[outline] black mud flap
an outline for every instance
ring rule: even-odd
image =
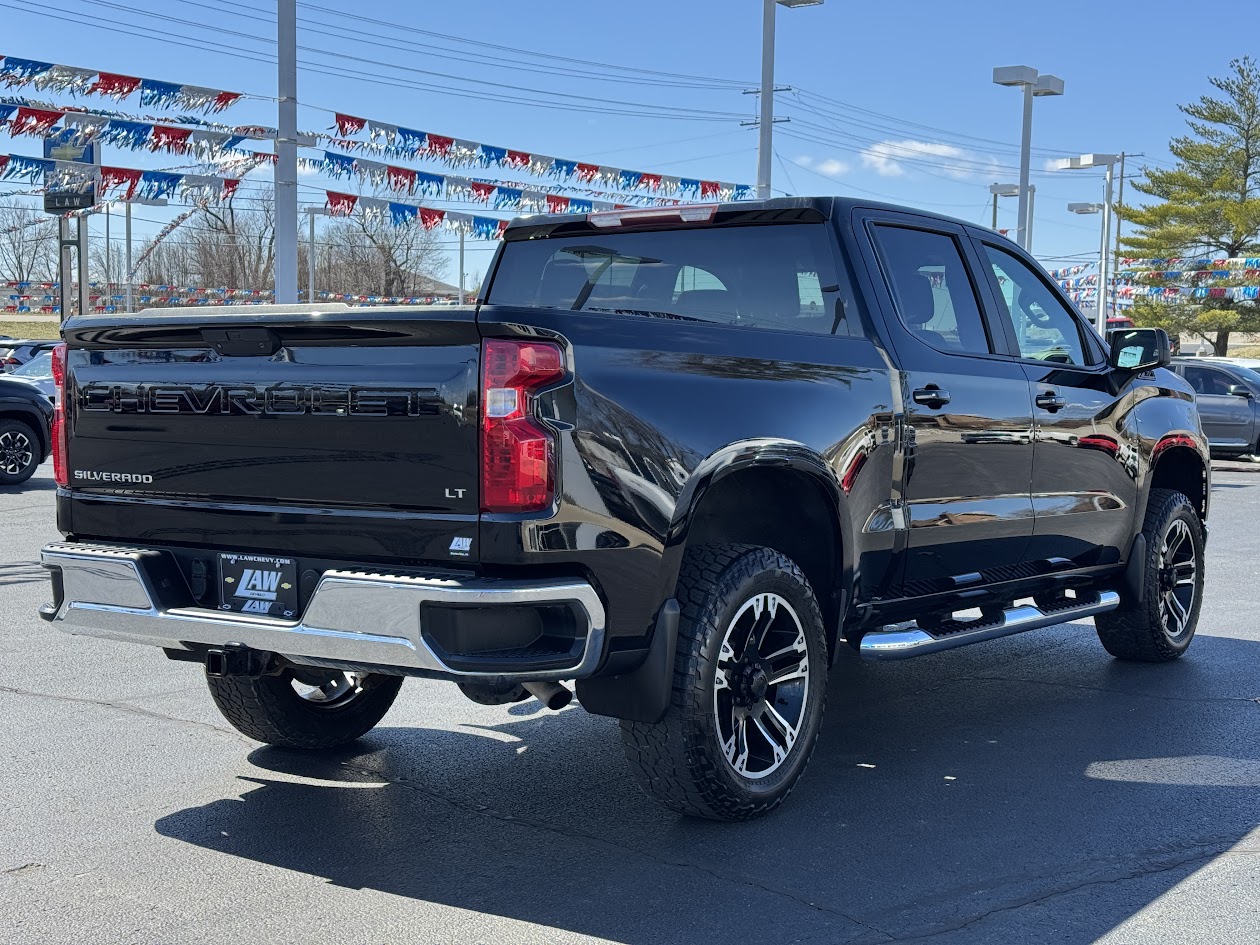
[[[1141,601],[1144,591],[1147,557],[1147,541],[1145,535],[1139,532],[1135,537],[1131,547],[1123,580],[1123,590],[1126,603],[1130,602],[1135,603]]]
[[[659,610],[647,656],[637,669],[619,676],[579,679],[576,683],[576,691],[580,702],[588,712],[638,722],[657,723],[668,709],[672,692],[672,680],[677,643],[680,609],[676,600],[670,597]]]

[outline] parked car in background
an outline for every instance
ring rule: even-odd
[[[29,383],[4,377],[0,379],[0,487],[17,485],[29,479],[39,465],[48,457],[51,447],[51,422],[53,414],[53,405],[45,395]]]
[[[14,340],[10,339],[0,346],[0,373],[10,373],[15,369],[30,360],[39,353],[51,350],[57,342],[49,340]]]
[[[1197,358],[1174,359],[1172,366],[1194,389],[1200,417],[1213,457],[1234,457],[1248,454],[1260,456],[1260,372],[1239,362],[1246,360],[1260,366],[1260,362],[1252,359]]]
[[[40,353],[30,360],[10,372],[8,376],[16,380],[21,380],[39,389],[51,402],[55,400],[55,385],[52,370],[52,354],[51,349]]]

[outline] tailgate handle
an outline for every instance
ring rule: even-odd
[[[246,356],[272,356],[281,346],[280,337],[270,329],[257,327],[233,329],[203,329],[201,333],[205,341],[211,345],[220,355],[237,357]]]

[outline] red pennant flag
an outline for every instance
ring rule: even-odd
[[[639,187],[655,191],[660,189],[661,181],[661,175],[652,173],[643,173],[640,178]]]
[[[0,154],[0,173],[3,173],[4,170],[9,161],[9,156],[6,154]]]
[[[416,171],[412,169],[389,165],[387,169],[389,186],[396,191],[414,192],[416,181]]]
[[[508,220],[503,220],[499,222],[497,229],[496,238],[502,238],[508,226],[509,222]]]
[[[341,113],[335,113],[335,118],[336,126],[340,134],[344,136],[350,136],[356,134],[366,126],[366,120]]]
[[[426,148],[430,154],[438,156],[447,156],[454,143],[454,138],[430,134],[426,134]]]
[[[579,180],[585,182],[591,182],[599,175],[599,167],[595,165],[579,163],[577,166],[576,175]]]
[[[187,144],[192,128],[154,125],[149,146],[150,151],[166,150],[176,154],[184,154],[187,150]]]
[[[142,80],[137,77],[111,73],[100,72],[96,81],[87,91],[93,93],[121,98],[125,97],[139,87]]]
[[[495,185],[486,183],[474,181],[470,183],[470,187],[473,193],[473,199],[479,202],[488,202],[496,189]]]
[[[115,187],[127,185],[123,195],[123,200],[129,200],[133,198],[136,189],[141,179],[142,171],[138,169],[119,168],[102,166],[101,170],[102,184],[102,190],[107,191]]]
[[[235,193],[240,183],[240,179],[228,178],[223,179],[223,188],[221,194],[221,199],[226,201],[230,199]]]
[[[445,211],[421,207],[418,212],[419,217],[424,229],[429,230],[433,229],[439,225],[444,219],[445,215]]]
[[[548,194],[546,197],[547,208],[549,213],[563,213],[568,210],[570,203],[570,198],[558,195]]]
[[[527,167],[531,162],[531,157],[529,153],[525,152],[510,150],[507,151],[507,166],[515,168],[520,168]]]
[[[23,106],[18,108],[16,115],[11,121],[9,133],[14,136],[26,134],[37,136],[43,136],[64,116],[65,112],[57,110],[47,110]]]
[[[241,98],[241,93],[221,91],[216,97],[211,107],[211,111],[218,112],[224,110],[232,105]]]
[[[358,199],[356,195],[327,191],[327,205],[332,216],[351,216]]]
[[[701,181],[700,191],[701,197],[707,197],[719,195],[720,190],[720,184],[715,181]]]

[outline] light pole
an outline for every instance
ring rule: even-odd
[[[1107,236],[1104,228],[1100,241],[1098,272],[1099,278],[1099,288],[1096,298],[1096,305],[1095,324],[1099,324],[1099,318],[1097,312],[1103,310],[1101,301],[1103,294],[1102,280],[1103,268],[1103,257],[1106,251],[1106,242]],[[1068,211],[1080,215],[1086,215],[1101,213],[1105,210],[1105,205],[1101,203],[1079,202],[1074,202],[1067,205]],[[1105,336],[1105,319],[1099,332]],[[1105,214],[1102,220],[1105,224]]]
[[[1064,91],[1064,83],[1061,78],[1048,74],[1040,74],[1032,67],[1024,65],[993,68],[992,80],[996,84],[1011,87],[1021,87],[1023,92],[1023,110],[1019,184],[1020,198],[1017,216],[1017,243],[1028,250],[1028,195],[1031,153],[1031,130],[1033,98],[1062,95]]]
[[[1109,256],[1113,180],[1115,164],[1121,160],[1121,155],[1094,153],[1060,160],[1057,166],[1061,169],[1086,169],[1100,167],[1106,167],[1102,213],[1102,240],[1100,254],[1098,280],[1099,284],[1097,320],[1098,331],[1105,338],[1106,327],[1110,306],[1110,284],[1111,278]]]
[[[316,216],[329,216],[329,211],[326,207],[311,206],[302,209],[308,215],[309,231],[308,274],[308,292],[307,303],[315,303],[315,275],[316,241],[315,220]]]
[[[137,204],[156,207],[167,206],[168,202],[166,198],[149,198],[133,197],[124,201],[125,215],[125,265],[126,275],[125,298],[125,310],[129,313],[134,312],[134,274],[132,260],[132,204]],[[107,241],[107,260],[109,251]]]
[[[274,298],[277,303],[296,303],[298,291],[297,258],[298,224],[297,137],[297,81],[296,0],[276,0],[277,28],[277,67],[278,131],[275,144],[277,157],[274,169],[275,242],[274,263]]]
[[[762,61],[760,98],[757,185],[757,199],[768,199],[771,195],[771,168],[774,78],[775,25],[776,5],[792,8],[821,5],[825,0],[763,0]]]
[[[998,197],[1005,197],[1018,196],[1020,192],[1019,184],[1003,184],[995,183],[989,186],[989,191],[992,196],[992,220],[991,227],[994,231],[998,231]]]

